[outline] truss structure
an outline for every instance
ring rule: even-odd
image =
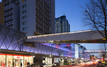
[[[14,29],[9,28],[2,25],[0,25],[0,49],[13,50],[18,51],[22,51],[23,41],[24,36],[25,38],[24,33],[21,32]],[[21,39],[22,39],[22,40],[21,41]],[[19,40],[20,40],[20,41],[19,42]]]
[[[34,53],[41,54],[52,55],[56,56],[60,56],[71,57],[75,57],[73,56],[72,55],[72,51],[70,49],[69,51],[64,49],[56,48],[52,46],[46,45],[48,43],[44,44],[46,43],[35,43],[35,46],[34,44],[35,47],[31,47],[23,46],[23,51]]]
[[[36,43],[35,42],[34,47],[31,47],[23,45],[23,43],[25,39],[26,38],[24,33],[21,32],[14,29],[9,28],[2,25],[0,25],[0,49],[10,50],[19,51],[23,51],[33,53],[43,54],[50,55],[60,56],[71,57],[75,57],[73,56],[72,55],[72,51],[65,48],[61,48],[60,46],[60,48],[57,46],[50,44],[52,45],[48,45],[44,43]]]

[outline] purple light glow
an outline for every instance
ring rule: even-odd
[[[48,46],[59,49],[67,51],[72,51],[66,48],[64,48],[55,44],[53,46],[53,43],[41,43],[44,45]],[[50,46],[50,44],[51,44],[51,45]]]

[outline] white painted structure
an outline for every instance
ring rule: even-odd
[[[90,53],[98,53],[103,52],[107,52],[107,50],[85,50],[85,52]]]
[[[75,58],[79,58],[79,46],[75,44]]]

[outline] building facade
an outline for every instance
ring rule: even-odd
[[[1,1],[0,4],[0,24],[4,24],[4,5]]]
[[[68,49],[57,45],[52,43],[44,43],[28,42],[26,44],[25,39],[26,39],[25,34],[21,32],[11,28],[1,25],[0,26],[0,67],[21,67],[22,64],[23,67],[27,67],[27,63],[29,62],[31,66],[34,63],[40,63],[41,65],[42,61],[46,61],[46,64],[52,64],[57,61],[58,62],[57,58],[59,59],[63,57],[71,57],[72,53],[71,54],[71,50]],[[34,59],[35,58],[37,59]]]
[[[12,28],[19,30],[20,30],[20,13],[19,0],[3,0],[4,6],[4,25],[9,27]]]
[[[55,10],[55,0],[20,0],[20,30],[26,33],[27,37],[29,35],[35,35],[39,33],[40,34],[49,34],[54,32],[53,28],[54,30],[54,24]]]
[[[23,38],[25,37],[24,33],[21,32],[14,29],[12,29],[8,27],[1,25],[0,26],[0,67],[21,67],[21,63],[23,66],[23,67],[27,67],[27,62],[30,62],[28,63],[33,64],[33,56],[27,54],[23,54],[26,52],[21,52],[19,51],[23,51],[23,43],[24,39]]]
[[[54,20],[55,16],[55,0],[3,0],[4,6],[4,14],[5,22],[4,20],[5,24],[4,22],[5,25],[10,27],[21,31],[27,34],[25,35],[27,36],[37,35],[40,34],[49,34],[54,33],[55,29],[54,31],[55,19]]]
[[[70,25],[67,19],[66,18],[65,14],[64,16],[62,16],[58,18],[55,19],[55,33],[70,32]]]
[[[84,57],[85,52],[84,54],[84,52],[85,48],[79,44],[75,44],[75,58],[79,59],[83,59]]]
[[[73,43],[62,43],[64,44],[60,44],[60,46],[68,49],[72,51],[71,54],[73,54],[69,57],[75,58],[75,44]]]

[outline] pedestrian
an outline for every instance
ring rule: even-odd
[[[29,61],[27,64],[27,67],[31,67]]]
[[[22,67],[22,63],[21,62],[21,67]]]
[[[13,63],[13,67],[14,67],[14,61]]]

